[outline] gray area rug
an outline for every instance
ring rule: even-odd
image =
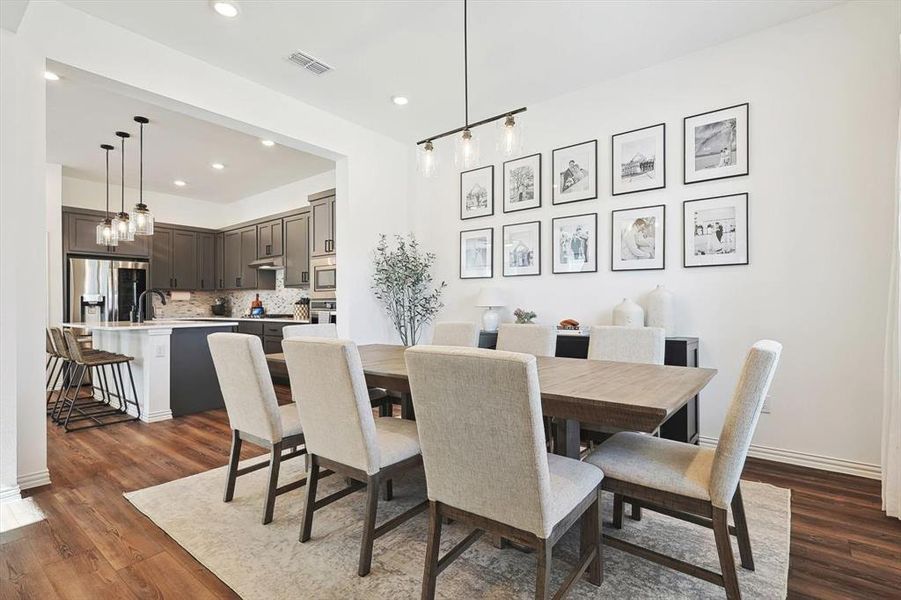
[[[233,502],[222,503],[225,467],[126,494],[128,500],[244,599],[333,598],[417,598],[420,594],[428,516],[425,512],[375,541],[371,574],[361,579],[356,574],[364,506],[362,493],[354,493],[314,513],[312,539],[303,545],[297,541],[305,487],[277,498],[274,521],[265,527],[260,522],[267,469],[239,477]],[[789,559],[790,521],[790,490],[747,481],[742,486],[757,571],[749,572],[737,566],[743,598],[782,599],[786,596]],[[438,598],[533,598],[536,556],[509,548],[498,550],[484,536],[438,577]],[[604,551],[605,581],[599,589],[583,580],[574,587],[567,598],[698,599],[724,599],[724,589],[607,547]],[[717,572],[719,567],[712,531],[645,510],[639,523],[626,517],[622,531],[611,530],[612,496],[605,493],[604,531]],[[394,483],[395,500],[379,503],[379,524],[424,499],[424,476],[411,475]],[[562,581],[578,555],[578,528],[567,534],[554,550],[554,590]],[[470,532],[461,524],[455,523],[443,527],[442,554]],[[295,458],[282,464],[281,484],[303,476],[304,460]],[[344,486],[343,479],[333,475],[320,481],[319,498]],[[737,547],[733,536],[733,548],[738,561]]]

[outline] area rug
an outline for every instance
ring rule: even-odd
[[[298,537],[305,487],[277,498],[274,521],[265,527],[260,522],[267,469],[239,477],[233,502],[222,503],[225,467],[126,494],[128,500],[231,588],[246,600],[304,598],[328,599],[367,598],[416,598],[420,595],[428,516],[423,513],[375,541],[371,574],[362,578],[356,574],[365,499],[361,493],[352,494],[315,512],[311,541],[300,545]],[[737,566],[743,598],[781,599],[786,597],[789,556],[790,524],[790,490],[748,481],[742,484],[756,568],[752,573]],[[437,597],[451,599],[496,598],[533,598],[536,557],[514,548],[496,549],[484,536],[439,576]],[[599,589],[584,581],[577,583],[567,597],[577,599],[617,598],[646,599],[725,599],[724,589],[608,547],[604,548],[605,580]],[[712,530],[644,510],[641,522],[626,518],[623,530],[611,530],[612,496],[605,493],[604,520],[605,532],[718,572],[719,568]],[[379,524],[424,499],[424,477],[415,474],[394,482],[395,499],[379,502]],[[569,532],[554,550],[552,590],[561,583],[578,555],[578,530]],[[443,527],[442,554],[470,532],[462,524],[454,523]],[[303,459],[283,462],[280,480],[282,484],[303,476]],[[342,479],[334,475],[319,482],[319,498],[345,485]]]

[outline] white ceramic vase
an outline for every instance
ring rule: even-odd
[[[658,285],[647,297],[647,326],[652,327],[664,328],[667,337],[672,337],[675,333],[675,319],[674,294],[662,285]]]
[[[613,309],[613,324],[618,326],[637,327],[644,327],[644,311],[640,305],[628,298],[624,298],[622,302]]]

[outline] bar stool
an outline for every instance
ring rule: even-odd
[[[60,411],[62,406],[61,399],[67,396],[72,387],[77,366],[70,356],[63,330],[58,327],[48,329],[53,346],[60,359],[60,367],[50,387],[53,391],[59,382],[61,386],[52,403],[50,399],[54,397],[52,390],[48,397],[48,405],[47,414],[51,415],[55,422],[59,420]],[[81,347],[81,338],[77,338],[83,354],[94,355],[101,351]],[[94,401],[86,398],[80,400],[77,396],[74,401],[89,404]],[[91,382],[93,387],[93,381],[89,378]]]
[[[60,373],[62,372],[64,359],[56,349],[51,334],[50,329],[46,327],[46,347],[47,361],[45,368],[47,375],[46,388],[47,386],[47,401],[49,409],[50,401]],[[51,380],[53,384],[51,387]]]

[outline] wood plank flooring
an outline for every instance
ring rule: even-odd
[[[45,521],[0,534],[0,598],[129,598],[237,598],[234,593],[124,499],[121,493],[156,485],[226,464],[231,436],[225,411],[217,410],[149,425],[136,422],[66,434],[53,424],[48,427],[48,459],[53,485],[28,491],[48,517]],[[885,517],[880,511],[879,482],[759,460],[749,460],[743,478],[793,489],[789,599],[901,598],[901,521]],[[241,458],[259,455],[263,452],[246,443]],[[287,399],[287,388],[277,389],[282,400]]]

